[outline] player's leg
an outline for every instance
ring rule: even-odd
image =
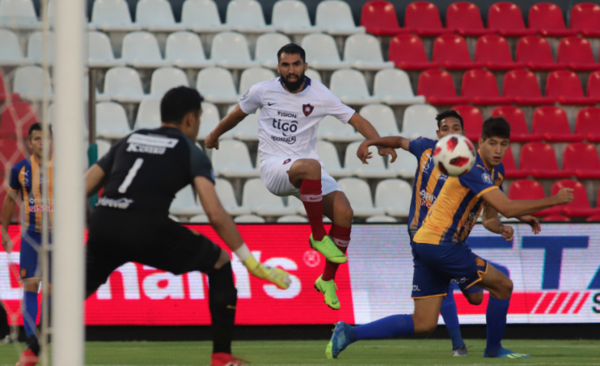
[[[457,308],[453,293],[456,286],[455,282],[451,282],[449,287],[447,296],[443,300],[440,311],[445,324],[452,341],[453,356],[467,356],[467,350],[461,334],[459,321],[457,313]]]

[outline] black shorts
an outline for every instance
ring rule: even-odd
[[[207,272],[213,269],[221,253],[221,249],[215,244],[202,235],[197,234],[166,217],[149,216],[136,212],[121,211],[116,209],[97,208],[90,223],[86,257],[86,290],[89,295],[107,281],[111,273],[120,266],[128,262],[136,262],[170,272],[177,275],[192,271]]]

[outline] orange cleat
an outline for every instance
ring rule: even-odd
[[[244,366],[249,363],[244,360],[235,357],[230,354],[226,353],[213,353],[211,357],[211,362],[210,366]]]
[[[34,354],[32,350],[28,348],[22,354],[19,360],[16,364],[15,366],[34,366],[38,364],[38,357]]]

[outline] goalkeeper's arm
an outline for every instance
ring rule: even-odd
[[[264,266],[254,258],[243,241],[236,226],[231,217],[222,206],[216,192],[214,184],[205,177],[199,176],[194,179],[194,185],[210,223],[218,234],[232,251],[235,253],[251,274],[262,279],[266,279],[281,288],[285,289],[289,287],[290,281],[288,273],[281,269]]]

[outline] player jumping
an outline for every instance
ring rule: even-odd
[[[320,121],[327,115],[333,115],[344,124],[348,123],[368,139],[379,138],[378,133],[368,121],[344,104],[322,84],[305,76],[307,68],[304,49],[295,44],[287,44],[277,52],[279,77],[253,85],[234,108],[206,138],[206,148],[219,148],[219,137],[233,128],[247,116],[261,108],[259,119],[259,135],[260,177],[271,193],[280,196],[296,196],[303,202],[312,231],[309,241],[312,247],[323,254],[327,259],[323,273],[315,282],[315,288],[324,294],[325,302],[331,309],[338,310],[341,306],[336,293],[335,276],[338,266],[347,261],[346,253],[350,239],[353,212],[349,202],[338,183],[325,171],[317,153],[317,130]],[[396,157],[396,152],[389,148],[379,148],[379,155],[392,155],[392,162]],[[334,222],[328,234],[324,228],[323,214]]]
[[[510,126],[503,118],[490,118],[484,122],[475,164],[472,170],[460,177],[449,177],[444,185],[422,224],[412,239],[414,261],[413,288],[412,296],[415,302],[414,314],[394,315],[364,325],[353,327],[343,322],[338,322],[326,352],[328,357],[336,358],[348,345],[362,339],[376,339],[417,334],[429,334],[437,327],[438,315],[450,281],[455,279],[463,293],[471,304],[478,305],[482,303],[482,292],[468,293],[468,289],[476,284],[490,292],[489,304],[486,312],[487,342],[483,357],[506,358],[525,358],[530,356],[510,351],[501,346],[501,340],[504,333],[508,308],[513,288],[513,282],[490,263],[474,254],[465,242],[484,207],[483,221],[485,228],[500,235],[510,242],[513,238],[513,228],[502,224],[497,216],[500,212],[506,217],[521,217],[554,206],[570,203],[573,199],[572,189],[562,189],[556,195],[538,200],[509,200],[500,189],[504,176],[504,168],[501,162],[509,144]],[[363,152],[359,158],[365,162],[369,155]],[[534,233],[539,233],[539,225],[532,224]]]

